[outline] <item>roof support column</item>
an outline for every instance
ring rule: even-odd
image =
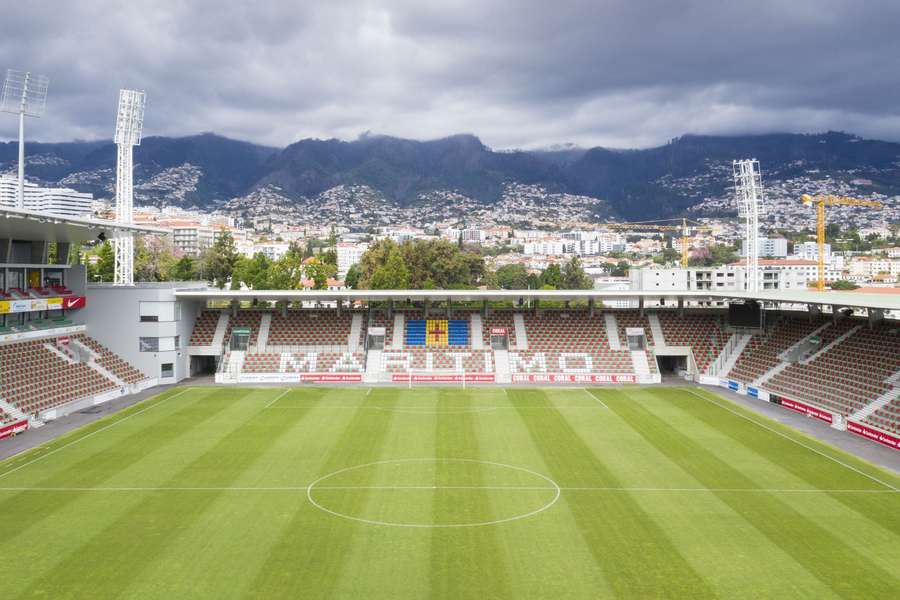
[[[387,308],[387,314],[389,320],[393,317],[394,305],[394,300],[389,298]]]
[[[884,309],[876,309],[870,308],[867,310],[868,316],[868,320],[870,329],[873,328],[879,324],[884,320]]]
[[[487,299],[483,299],[481,311],[482,317],[487,317],[489,313],[488,304],[488,303]]]
[[[424,302],[424,315],[425,319],[428,319],[429,315],[430,303],[430,299],[425,297]]]
[[[451,302],[451,300],[448,296],[446,303],[446,315],[447,319],[450,319],[452,315]]]
[[[644,297],[640,296],[638,299],[639,314],[643,317],[644,315]]]
[[[590,297],[588,300],[588,304],[589,312],[590,317],[594,317],[595,312],[594,309],[595,305],[594,301],[594,297]]]

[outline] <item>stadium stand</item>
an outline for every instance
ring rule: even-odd
[[[11,423],[16,419],[2,409],[0,409],[0,425],[6,425]]]
[[[248,311],[241,311],[235,316],[230,319],[225,337],[226,342],[231,341],[232,333],[234,328],[249,328],[250,332],[248,344],[252,346],[256,346],[263,311],[254,310]]]
[[[189,344],[191,346],[208,346],[212,344],[218,322],[220,311],[204,310],[200,314],[195,322]]]
[[[517,346],[517,342],[514,319],[514,311],[492,311],[483,321],[483,343],[485,347],[490,347],[490,333],[492,328],[501,328],[506,330],[510,349],[515,349]]]
[[[285,317],[279,312],[273,312],[268,339],[268,345],[337,345],[346,346],[351,332],[352,313],[348,312],[324,311],[290,310]]]
[[[90,337],[82,334],[78,334],[73,337],[81,342],[97,354],[97,361],[101,366],[127,384],[134,384],[149,378],[148,376],[132,366],[97,341]]]
[[[780,363],[779,355],[811,334],[826,321],[821,320],[802,318],[781,317],[763,334],[753,336],[729,373],[729,378],[748,384],[753,382]]]
[[[817,404],[845,416],[862,408],[893,387],[887,380],[900,369],[900,336],[895,326],[883,325],[871,329],[864,323],[849,319],[845,319],[821,331],[821,350],[812,356],[810,362],[800,361],[792,364],[766,382],[766,387],[772,392],[796,400]],[[852,330],[856,327],[860,327],[834,345],[828,346]]]
[[[82,398],[112,390],[117,387],[114,382],[82,362],[71,363],[43,346],[48,343],[56,343],[56,337],[22,342],[0,346],[0,372],[5,373],[0,383],[0,396],[24,412],[36,414],[44,410]]]
[[[895,434],[900,434],[900,398],[896,398],[883,407],[877,410],[863,421],[866,425],[873,426]]]
[[[245,357],[242,370],[246,373],[363,373],[365,368],[365,357],[363,353],[344,353],[311,352],[307,353],[248,353]]]
[[[699,371],[703,373],[707,368],[718,356],[727,343],[730,336],[725,330],[722,317],[713,315],[693,314],[680,315],[662,311],[658,315],[666,343],[670,346],[692,346],[693,355]]]

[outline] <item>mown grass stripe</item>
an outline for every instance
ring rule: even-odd
[[[276,541],[270,546],[266,560],[246,590],[247,597],[264,598],[329,597],[339,586],[341,574],[357,535],[362,535],[369,526],[327,514],[305,502],[298,505],[297,510]],[[364,410],[360,407],[353,415],[341,435],[332,442],[330,452],[324,461],[319,476],[349,467],[379,460],[387,436],[395,416],[391,411],[375,412]],[[340,509],[351,512],[362,508],[368,500],[367,493],[348,493]],[[397,394],[391,389],[373,391],[370,398],[389,406],[396,402]],[[363,471],[370,478],[373,471]],[[296,575],[301,572],[305,575],[301,578]],[[306,544],[299,540],[310,540]]]
[[[62,559],[52,570],[52,575],[36,580],[25,592],[25,596],[72,597],[90,597],[100,588],[107,597],[120,596],[143,570],[150,569],[156,558],[163,554],[173,542],[173,537],[185,533],[224,492],[210,491],[191,495],[145,494],[141,501],[101,531],[97,532],[79,548]],[[214,478],[223,484],[236,481],[243,473],[250,469],[271,444],[303,418],[305,414],[297,412],[275,423],[254,419],[244,422],[234,422],[230,431],[223,431],[217,443],[169,478],[170,484],[208,474],[211,469],[217,471]],[[241,453],[229,453],[230,459],[227,463],[221,459],[235,443],[240,436]],[[97,561],[96,556],[106,556],[104,561]]]
[[[499,540],[500,533],[495,526],[472,528],[444,528],[431,530],[430,561],[430,588],[432,597],[455,598],[508,598],[513,596],[509,581],[509,573],[505,557],[507,550]],[[439,414],[435,420],[435,458],[451,458],[482,459],[478,431],[478,415],[462,413],[457,415]],[[493,519],[490,496],[485,489],[473,489],[466,493],[466,509],[477,515],[476,520],[489,521]],[[433,495],[433,522],[439,522],[449,514],[467,512],[452,504],[458,499],[455,495],[438,494]],[[439,390],[438,406],[453,403],[460,393],[454,390]],[[478,487],[485,484],[480,470],[474,462],[478,479],[469,483]],[[453,468],[453,463],[438,464],[438,474]]]
[[[900,512],[896,497],[875,495],[841,494],[839,489],[844,486],[848,489],[872,487],[874,491],[900,493],[896,487],[882,484],[881,479],[887,480],[888,474],[874,482],[867,474],[845,468],[844,461],[835,462],[828,457],[809,451],[785,438],[774,435],[766,429],[746,426],[746,421],[724,410],[715,402],[698,402],[694,395],[670,396],[671,404],[728,437],[749,450],[763,456],[773,464],[835,499],[851,510],[880,526],[900,536]]]
[[[783,551],[838,595],[850,598],[874,598],[889,597],[900,588],[900,580],[859,554],[827,530],[772,494],[749,495],[714,492],[717,497]],[[759,487],[756,483],[690,437],[674,428],[639,402],[623,398],[620,402],[609,402],[612,411],[642,435],[647,441],[702,484],[713,488],[725,481],[747,488]]]
[[[679,552],[678,548],[640,505],[628,494],[609,495],[602,507],[586,495],[566,495],[563,500],[578,524],[598,566],[617,596],[639,598],[654,597],[713,598],[715,593]],[[585,443],[560,411],[548,411],[538,416],[526,411],[520,411],[519,416],[529,431],[534,444],[540,451],[552,477],[564,480],[574,471],[612,487],[621,487],[619,481]],[[525,399],[551,404],[545,392],[538,390],[516,390],[509,391],[514,400]]]

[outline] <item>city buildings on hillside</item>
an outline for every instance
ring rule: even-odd
[[[93,195],[89,193],[84,193],[68,188],[49,188],[41,187],[27,180],[24,184],[24,209],[63,216],[76,217],[87,217],[92,215],[93,209]],[[0,177],[0,205],[13,207],[17,206],[18,196],[18,179],[12,176],[4,175]]]

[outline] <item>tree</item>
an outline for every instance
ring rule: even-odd
[[[203,253],[203,270],[209,283],[223,289],[232,276],[239,257],[236,250],[233,238],[229,232],[225,231],[221,233],[212,246]]]
[[[371,281],[371,289],[405,289],[409,287],[410,273],[404,262],[399,250],[395,249],[389,256],[386,262],[374,272]]]
[[[831,283],[829,287],[833,290],[853,290],[858,289],[858,285],[850,281],[844,280],[839,280]]]
[[[500,288],[511,290],[528,289],[528,273],[525,267],[520,264],[504,265],[497,269],[496,273],[497,283]]]
[[[593,289],[593,281],[585,272],[577,256],[573,256],[562,269],[562,285],[564,289]]]
[[[300,248],[297,244],[292,243],[285,254],[275,262],[271,269],[269,277],[269,287],[272,289],[299,289],[302,281],[303,271],[304,250]]]
[[[336,268],[334,265],[327,263],[315,258],[311,258],[304,263],[303,270],[305,276],[314,281],[314,289],[327,289],[327,285],[328,279],[336,274]]]
[[[175,281],[191,281],[195,279],[194,262],[190,256],[186,255],[179,258],[170,271],[170,280]]]
[[[108,240],[102,243],[96,250],[97,260],[92,266],[89,262],[88,269],[88,277],[90,281],[112,282],[114,279],[115,262],[114,251],[111,244]]]
[[[234,270],[234,274],[233,278],[235,282],[239,282],[254,290],[269,289],[269,277],[272,265],[271,261],[263,253],[256,253],[250,258],[241,257],[238,261]]]
[[[542,289],[545,286],[551,286],[551,289],[562,289],[563,283],[562,272],[558,264],[552,263],[542,271],[540,278]]]
[[[136,280],[153,282],[168,281],[177,259],[175,255],[176,250],[171,239],[166,236],[154,236],[150,237],[136,237],[134,241],[134,274]]]
[[[390,240],[381,240],[371,245],[362,258],[360,264],[360,273],[359,288],[375,288],[374,277],[376,272],[386,265],[396,252],[407,271],[407,287],[422,288],[448,289],[454,287],[470,287],[481,284],[484,280],[486,272],[483,258],[478,254],[461,250],[447,240],[412,240],[399,245]]]
[[[347,287],[352,289],[356,289],[358,285],[361,276],[361,272],[358,264],[353,264],[348,270],[344,278],[344,282]]]
[[[372,289],[372,279],[376,271],[386,263],[391,254],[398,250],[398,245],[392,239],[382,239],[371,244],[361,258],[360,263],[360,274],[359,289]]]

